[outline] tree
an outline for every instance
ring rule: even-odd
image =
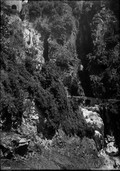
[[[89,63],[88,65],[88,69],[90,73],[90,76],[94,91],[94,92],[97,97],[110,98],[119,98],[120,96],[119,92],[120,92],[119,76],[120,72],[119,65],[120,60],[119,57],[119,44],[118,27],[117,20],[115,16],[113,15],[112,11],[103,7],[93,18],[93,20],[91,26],[92,31],[92,35],[94,46],[93,53],[88,54]]]
[[[39,109],[39,117],[42,117],[47,120],[44,124],[44,128],[48,135],[58,129],[60,125],[61,125],[66,134],[71,135],[76,134],[80,136],[84,136],[87,130],[87,126],[82,114],[68,98],[59,71],[61,72],[63,70],[65,74],[70,70],[71,65],[75,74],[76,72],[77,64],[76,59],[77,57],[75,49],[72,45],[71,39],[71,35],[75,30],[74,20],[70,19],[71,15],[71,8],[65,3],[62,4],[62,9],[60,4],[55,3],[51,4],[56,6],[55,14],[58,15],[59,23],[54,19],[52,24],[55,26],[55,22],[58,28],[59,25],[61,36],[63,31],[64,36],[66,37],[65,41],[62,46],[59,41],[58,43],[59,35],[54,34],[52,30],[53,28],[45,23],[51,19],[48,12],[51,12],[52,8],[47,8],[52,5],[48,2],[42,3],[35,1],[37,2],[31,2],[33,5],[33,9],[37,12],[38,16],[42,14],[38,12],[40,8],[43,8],[43,31],[45,27],[50,29],[46,30],[45,36],[48,35],[49,30],[56,41],[56,45],[55,50],[53,54],[47,54],[50,55],[52,60],[55,56],[56,61],[55,63],[51,60],[50,60],[43,65],[41,70],[36,69],[35,52],[34,48],[29,49],[25,48],[20,22],[16,21],[12,23],[9,22],[9,17],[3,9],[1,17],[2,24],[1,31],[1,55],[0,59],[1,65],[1,75],[0,86],[1,90],[0,109],[0,117],[3,122],[3,129],[6,130],[17,129],[18,126],[21,125],[23,113],[25,110],[24,100],[28,99],[35,102],[35,106]],[[45,15],[49,16],[45,22],[44,24]],[[66,34],[68,28],[71,28],[68,32],[67,37]],[[47,3],[49,6],[43,6]],[[45,9],[50,9],[50,11],[46,11]],[[38,9],[35,8],[38,4]],[[28,8],[31,9],[32,5]],[[19,43],[16,42],[17,39]],[[17,25],[15,28],[15,24]],[[64,24],[67,23],[67,25]]]

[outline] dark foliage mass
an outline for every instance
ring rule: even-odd
[[[36,107],[39,109],[39,113],[42,117],[48,119],[44,126],[46,130],[57,130],[60,125],[61,125],[63,129],[66,133],[70,135],[75,134],[81,136],[85,135],[87,128],[86,124],[81,113],[74,107],[74,103],[70,102],[67,97],[64,86],[60,78],[57,65],[49,61],[43,66],[41,71],[36,69],[37,62],[33,61],[34,55],[34,51],[31,49],[25,49],[23,41],[23,36],[21,30],[18,28],[12,28],[13,26],[8,23],[8,18],[4,11],[1,17],[2,21],[1,36],[1,89],[1,104],[0,108],[1,116],[0,116],[3,122],[3,130],[9,130],[12,128],[16,129],[21,123],[24,110],[24,102],[26,98],[32,100],[34,99]],[[21,52],[24,51],[25,58],[21,58]],[[18,29],[19,33],[18,31],[16,35],[15,29]],[[13,41],[11,44],[11,39]]]
[[[119,41],[118,22],[115,16],[112,12],[104,7],[93,17],[92,26],[91,24],[93,41],[94,44],[94,48],[93,52],[88,55],[89,61],[88,67],[90,72],[90,77],[94,91],[94,95],[99,97],[106,98],[120,98],[120,82],[119,78],[120,74],[119,62],[120,64],[119,51]]]

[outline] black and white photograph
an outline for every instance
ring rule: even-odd
[[[120,170],[120,22],[120,0],[0,0],[1,11],[0,44],[1,49],[0,54],[0,170],[5,170],[9,171],[16,170],[112,170]]]

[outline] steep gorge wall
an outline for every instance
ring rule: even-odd
[[[41,69],[42,66],[45,62],[45,60],[43,56],[44,49],[43,45],[43,41],[41,39],[41,34],[36,31],[33,26],[33,24],[26,20],[24,20],[22,21],[23,29],[23,40],[24,38],[26,48],[29,48],[27,49],[32,48],[36,51],[36,55],[34,56],[34,60],[35,60],[40,63],[38,65],[37,68]]]

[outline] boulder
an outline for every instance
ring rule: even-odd
[[[99,110],[98,106],[94,106],[96,107],[91,107],[90,109],[90,106],[88,111],[88,108],[81,108],[81,110],[86,121],[89,125],[90,127],[94,129],[94,134],[93,138],[96,144],[97,149],[98,151],[102,149],[104,145],[104,125],[103,121],[98,112],[95,111],[99,111]]]
[[[108,154],[106,152],[103,148],[101,151],[100,149],[99,156],[100,157],[104,158],[103,159],[103,163],[102,167],[99,168],[99,170],[119,170],[120,168],[120,158],[118,157],[111,156]]]
[[[117,148],[115,144],[115,140],[114,136],[111,135],[107,135],[106,139],[105,137],[106,149],[105,150],[107,154],[111,156],[115,156],[119,154],[119,149]]]
[[[23,155],[27,154],[29,144],[30,140],[25,139],[27,138],[22,138],[18,141],[20,142],[16,142],[16,145],[14,149],[15,154],[20,154],[18,155],[25,156]]]
[[[119,152],[118,148],[115,146],[115,142],[109,142],[107,145],[106,150],[105,150],[108,155],[112,156],[116,156]]]
[[[14,157],[14,149],[12,141],[19,141],[20,138],[19,135],[15,134],[17,133],[14,133],[10,132],[12,133],[8,132],[10,133],[5,132],[1,132],[1,134],[0,139],[1,139],[0,143],[0,147],[2,155],[3,158],[12,159],[10,158]]]
[[[86,122],[90,124],[92,128],[95,128],[93,129],[99,131],[103,136],[104,134],[104,124],[102,119],[99,114],[100,113],[94,112],[85,108],[81,108],[81,110],[86,121]]]
[[[5,158],[11,159],[13,157],[17,154],[18,154],[22,156],[26,154],[27,153],[30,140],[25,139],[27,138],[22,138],[20,135],[13,132],[5,133],[1,132],[0,150],[1,150],[2,157]]]

